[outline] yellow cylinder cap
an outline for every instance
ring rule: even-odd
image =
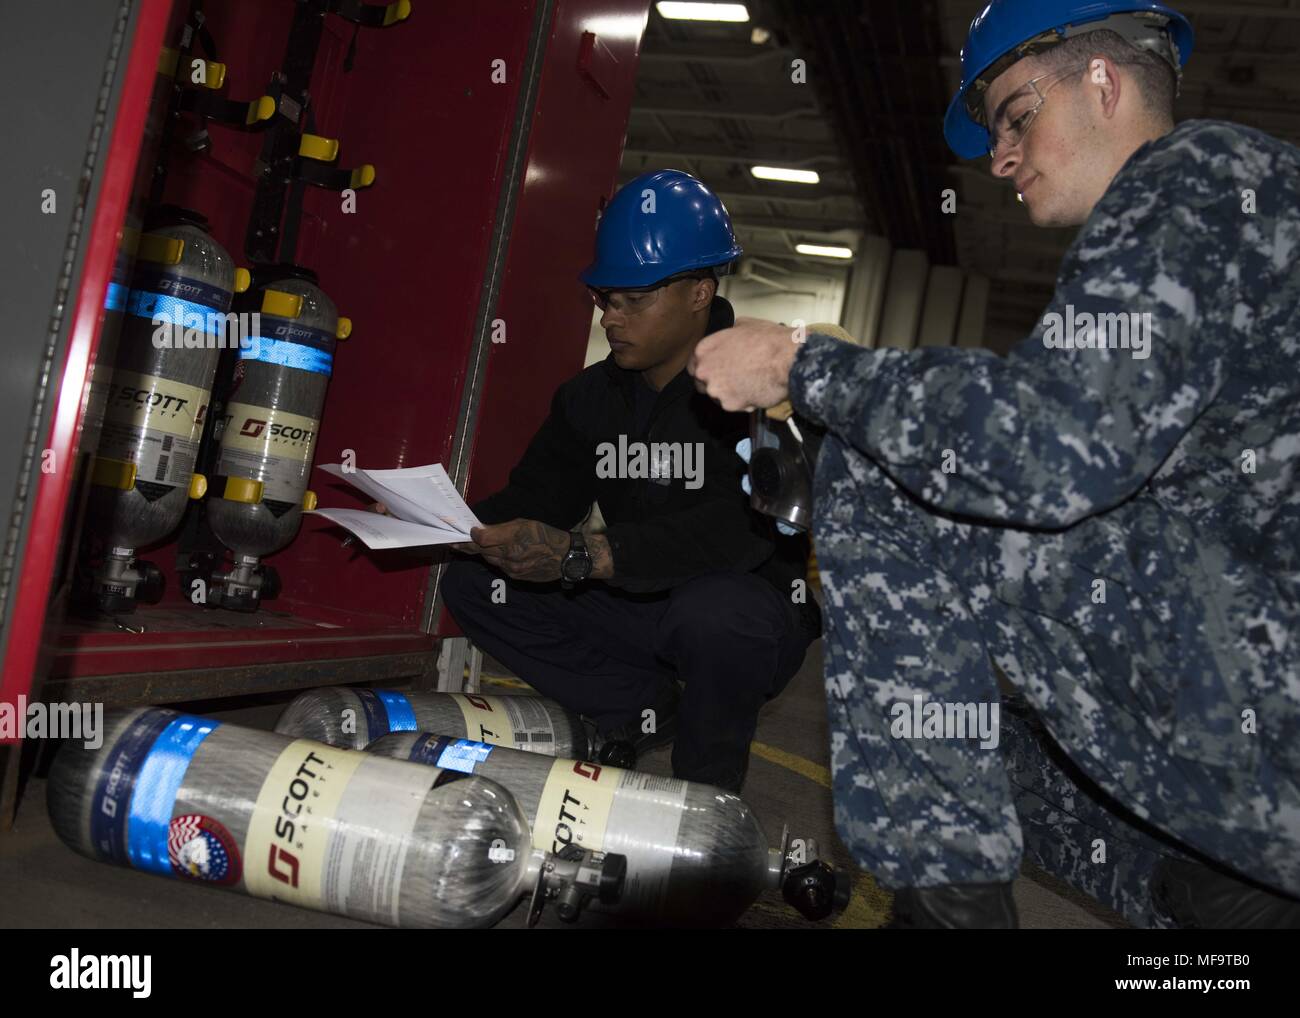
[[[227,477],[224,491],[222,497],[227,500],[248,504],[256,504],[262,500],[264,486],[262,481],[238,477]]]
[[[137,465],[132,462],[96,457],[92,469],[91,484],[123,490],[130,490],[134,485],[137,473]]]
[[[200,499],[206,494],[207,488],[207,480],[205,475],[197,472],[191,475],[188,497],[195,500]]]
[[[301,314],[303,299],[301,295],[294,294],[268,288],[263,290],[262,313],[290,319],[296,318]]]
[[[376,178],[376,174],[375,167],[371,164],[363,164],[352,171],[350,184],[354,189],[358,188],[367,187],[373,184]]]
[[[316,494],[310,490],[305,490],[302,501],[302,508],[306,511],[311,511],[316,509],[318,502]]]
[[[251,284],[251,277],[249,271],[243,268],[236,268],[235,272],[234,287],[234,292],[239,293],[245,292]]]
[[[339,316],[336,331],[336,338],[340,340],[346,339],[351,335],[352,329],[352,323],[350,318]]]
[[[408,18],[411,12],[411,5],[410,0],[396,0],[396,2],[390,4],[386,7],[383,25],[385,27]]]

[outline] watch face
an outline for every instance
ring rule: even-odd
[[[572,581],[584,580],[589,574],[591,569],[591,560],[589,555],[570,552],[562,562],[561,574],[564,579]]]

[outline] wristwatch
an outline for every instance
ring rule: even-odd
[[[564,589],[571,589],[578,583],[585,580],[590,576],[593,566],[591,555],[586,546],[584,537],[580,531],[575,530],[570,533],[570,547],[561,564],[561,584]]]

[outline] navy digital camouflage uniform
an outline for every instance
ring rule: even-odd
[[[1082,774],[1142,820],[1187,847],[1279,890],[1300,894],[1300,421],[1300,151],[1251,128],[1194,120],[1138,150],[1113,181],[1064,258],[1049,312],[1151,313],[1153,334],[1148,359],[1125,349],[1053,349],[1043,343],[1047,319],[1006,357],[971,349],[870,350],[811,334],[797,354],[789,382],[796,411],[829,429],[816,467],[814,532],[827,609],[827,665],[837,827],[858,860],[887,887],[1004,881],[1014,878],[1029,838],[1015,805],[1051,825],[1030,855],[1141,923],[1146,912],[1145,880],[1160,850],[1102,810],[1080,805],[1077,788],[1020,741],[1026,729],[1004,710],[999,751],[981,750],[977,740],[894,739],[890,707],[915,695],[946,702],[998,702],[994,660]],[[1090,845],[1108,823],[1107,863],[1094,863]]]

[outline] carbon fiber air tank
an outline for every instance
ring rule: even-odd
[[[368,746],[369,753],[489,777],[511,791],[531,823],[534,848],[555,852],[570,844],[627,857],[627,874],[623,893],[617,904],[592,906],[642,920],[677,925],[731,923],[766,890],[780,888],[787,873],[783,853],[770,847],[751,809],[737,796],[714,787],[569,759],[554,759],[468,740],[407,731],[390,733]]]
[[[531,849],[527,822],[514,798],[491,780],[404,763],[157,708],[106,711],[99,748],[71,742],[61,747],[49,772],[47,803],[55,831],[69,847],[90,858],[303,907],[397,927],[481,927],[493,925],[530,892],[537,912],[546,896],[558,896],[563,915],[573,919],[588,896],[617,896],[623,859],[585,851],[560,859]]]
[[[522,695],[488,695],[442,692],[400,692],[340,687],[325,687],[300,693],[284,710],[275,728],[278,733],[314,739],[334,746],[361,749],[379,737],[394,731],[435,731],[550,757],[592,758],[593,745],[581,717],[542,697]]]
[[[346,338],[352,328],[308,271],[292,267],[260,287],[260,326],[257,338],[240,354],[225,394],[224,412],[213,437],[220,442],[211,494],[206,504],[207,520],[214,535],[233,554],[233,568],[214,577],[208,602],[238,611],[255,611],[262,598],[272,596],[278,584],[273,572],[262,565],[261,558],[290,544],[300,527],[302,510],[315,508],[315,496],[307,485],[337,339]]]
[[[103,424],[92,470],[87,512],[88,528],[101,548],[94,574],[94,599],[101,610],[131,612],[139,600],[156,600],[161,593],[162,574],[150,563],[136,561],[136,550],[166,538],[180,523],[189,498],[202,496],[207,480],[193,471],[221,349],[239,342],[228,331],[231,293],[248,285],[248,275],[210,235],[203,217],[187,210],[167,208],[140,238],[129,292],[116,281],[110,288],[105,308],[125,315],[114,363],[97,370],[91,386],[103,408]]]

